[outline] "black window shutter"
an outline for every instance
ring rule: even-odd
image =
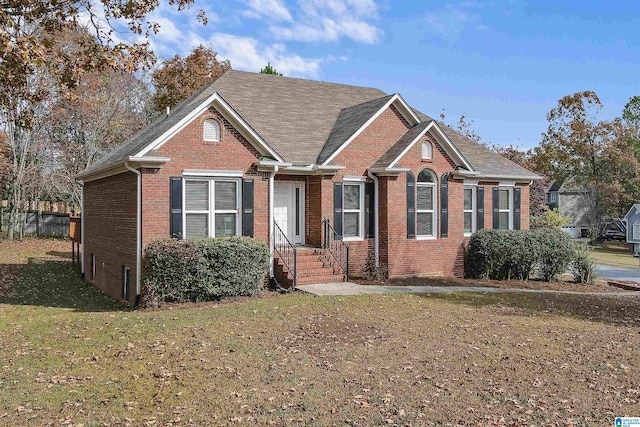
[[[492,190],[492,197],[493,219],[493,229],[498,229],[499,227],[499,188],[497,187],[493,187]]]
[[[343,231],[343,184],[340,182],[335,182],[334,185],[334,229],[337,235],[342,239]]]
[[[373,238],[375,234],[375,204],[374,183],[370,182],[365,183],[365,226],[366,238]]]
[[[180,239],[183,237],[182,232],[183,228],[182,219],[182,177],[170,177],[170,237]]]
[[[415,222],[416,218],[415,211],[415,180],[413,174],[410,172],[406,172],[406,185],[407,207],[407,238],[415,238],[415,230],[416,226]]]
[[[242,236],[253,237],[254,235],[254,179],[243,179],[242,208],[243,215],[242,220]]]
[[[518,231],[521,227],[521,188],[516,187],[514,190],[514,208],[513,229]]]
[[[477,191],[476,195],[477,199],[477,212],[476,225],[476,229],[479,230],[484,228],[484,187],[477,187]]]
[[[441,191],[440,214],[440,221],[441,229],[440,233],[441,237],[448,237],[448,173],[444,173],[441,178]]]

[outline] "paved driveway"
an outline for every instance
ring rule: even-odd
[[[596,269],[598,278],[605,279],[619,280],[632,281],[640,282],[640,268],[633,268],[617,267],[599,264],[598,264]]]

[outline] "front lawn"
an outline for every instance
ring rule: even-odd
[[[594,248],[591,253],[595,262],[601,264],[619,267],[634,268],[639,268],[639,259],[634,257],[629,249],[629,245],[625,243],[615,242],[603,242]]]
[[[562,295],[496,294],[371,295],[354,297],[315,297],[299,294],[169,307],[160,310],[132,311],[122,308],[79,280],[68,263],[27,265],[14,287],[15,296],[0,298],[0,425],[250,425],[532,425],[611,425],[615,416],[640,414],[640,391],[636,380],[640,363],[640,297]]]

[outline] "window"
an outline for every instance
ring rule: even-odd
[[[363,223],[364,187],[364,183],[348,183],[344,182],[343,199],[343,235],[345,239],[363,239]]]
[[[498,229],[503,230],[508,230],[512,228],[512,190],[508,189],[499,189],[498,196]]]
[[[240,219],[238,214],[240,203],[240,189],[239,180],[233,179],[201,179],[185,180],[185,233],[186,238],[218,237],[239,235]]]
[[[436,179],[434,173],[428,170],[422,170],[418,176],[416,187],[416,234],[418,238],[435,238],[436,217],[435,213],[436,209]]]
[[[213,119],[206,119],[203,124],[203,140],[209,142],[220,142],[220,127],[217,121]]]
[[[555,192],[550,192],[549,195],[549,203],[557,203],[557,193]]]
[[[432,150],[433,148],[430,142],[426,141],[422,141],[422,159],[432,159]]]
[[[635,221],[633,225],[633,233],[632,233],[634,241],[635,240],[640,240],[640,221]]]
[[[476,231],[476,199],[475,195],[476,191],[475,187],[465,187],[463,191],[464,191],[463,203],[464,219],[464,234],[469,235]]]

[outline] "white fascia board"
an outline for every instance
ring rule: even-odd
[[[354,176],[346,175],[344,176],[343,177],[343,181],[361,182],[365,182],[367,181],[367,177],[365,176]]]
[[[397,167],[393,168],[370,168],[369,171],[373,174],[380,176],[395,176],[399,175],[404,172],[408,172],[411,171],[410,168],[400,168]]]
[[[504,181],[499,181],[498,184],[499,187],[515,187],[516,183],[516,180],[502,180]]]
[[[449,156],[453,158],[457,158],[461,162],[461,166],[464,166],[467,170],[471,171],[475,170],[471,164],[467,160],[451,140],[437,123],[434,119],[433,123],[435,128],[441,136],[445,143],[443,147]]]
[[[243,177],[243,172],[239,170],[203,170],[189,169],[185,169],[181,172],[183,176],[188,176],[211,177]]]
[[[128,156],[128,161],[132,162],[149,163],[165,163],[171,161],[171,158],[165,157],[153,157],[149,156],[141,157],[130,156],[129,158]]]
[[[260,151],[264,154],[269,155],[282,162],[284,161],[279,154],[268,145],[260,136],[217,92],[215,92],[194,109],[185,117],[155,140],[132,157],[141,157],[150,151],[160,148],[165,143],[205,111],[212,105],[246,138]]]
[[[373,122],[388,108],[394,103],[403,116],[412,126],[420,122],[419,118],[397,92],[386,104],[382,107],[350,137],[325,161],[323,162],[321,166],[325,166],[329,163]]]
[[[293,175],[297,174],[310,175],[334,175],[337,171],[346,169],[346,166],[336,165],[323,166],[321,165],[311,164],[313,165],[299,166],[285,166],[279,170],[279,173]]]
[[[434,125],[435,121],[433,121],[427,125],[414,139],[389,165],[389,168],[393,168],[401,158],[405,156],[410,149],[414,146],[416,142],[424,136]]]

